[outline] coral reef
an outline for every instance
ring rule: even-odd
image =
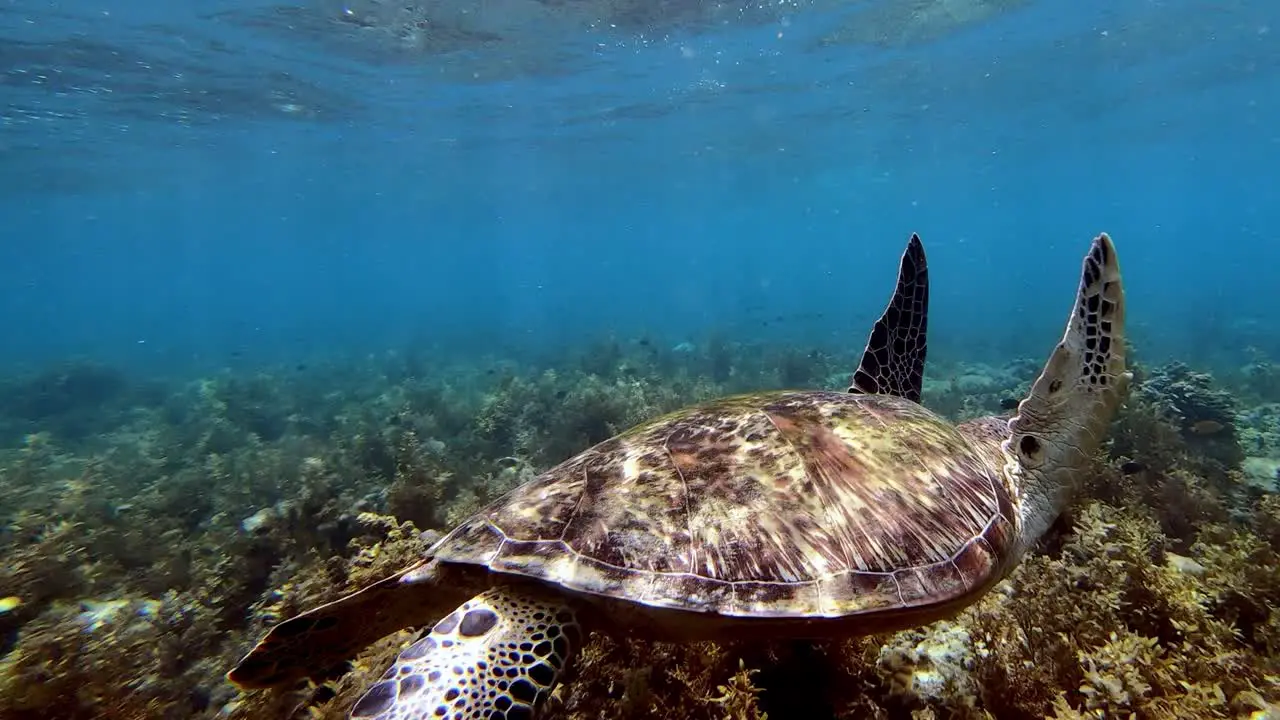
[[[118,424],[132,408],[154,404],[161,399],[161,388],[149,383],[131,382],[122,372],[88,360],[75,360],[35,372],[16,374],[0,380],[0,404],[5,410],[0,416],[0,442],[37,432],[52,432],[63,438],[83,440],[98,432]]]
[[[1216,386],[1211,374],[1193,371],[1182,363],[1171,363],[1141,376],[1135,390],[1139,402],[1145,404],[1164,421],[1175,427],[1188,456],[1184,459],[1188,469],[1223,487],[1230,484],[1229,474],[1239,470],[1245,456],[1239,437],[1236,415],[1236,400],[1230,393]]]
[[[554,463],[643,419],[700,400],[747,389],[807,385],[844,388],[854,357],[815,349],[738,343],[720,335],[702,340],[607,339],[549,363],[504,360],[465,366],[417,353],[210,376],[178,385],[153,382],[90,364],[72,364],[0,381],[0,548],[0,718],[342,718],[364,687],[378,676],[417,628],[386,637],[316,682],[276,691],[240,693],[221,676],[271,623],[387,576],[415,560],[435,537],[484,503]],[[1280,716],[1280,500],[1265,480],[1280,452],[1280,411],[1262,370],[1211,375],[1175,364],[1144,370],[1080,501],[1007,581],[953,620],[890,635],[839,641],[676,645],[594,635],[581,652],[573,685],[559,688],[547,710],[551,720],[622,718],[745,720],[800,718],[1264,718]],[[1024,359],[995,368],[940,356],[932,363],[925,403],[957,419],[1008,411],[1040,367]]]

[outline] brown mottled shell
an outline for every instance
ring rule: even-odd
[[[832,617],[951,604],[986,589],[1003,570],[1015,544],[1014,512],[995,450],[970,440],[948,422],[915,403],[895,397],[826,392],[772,392],[727,398],[653,420],[567,460],[478,513],[437,543],[431,553],[443,561],[483,564],[496,572],[529,576],[576,591],[654,606],[746,617],[801,618]]]

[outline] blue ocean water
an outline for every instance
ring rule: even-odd
[[[811,607],[854,609],[870,576],[941,592],[947,557],[972,602],[985,572],[977,556],[1043,540],[987,606],[935,635],[741,655],[692,647],[684,657],[606,641],[557,717],[620,717],[656,709],[682,720],[730,712],[744,697],[774,718],[949,716],[1256,716],[1276,710],[1280,529],[1280,191],[1280,4],[1274,0],[426,0],[0,0],[0,616],[0,719],[341,717],[392,663],[392,642],[344,659],[320,643],[353,650],[374,631],[419,621],[408,600],[355,602],[285,628],[277,667],[271,646],[236,666],[273,623],[418,562],[435,538],[511,488],[541,476],[544,507],[501,508],[562,541],[557,552],[675,569],[658,547],[706,559],[705,581],[736,565],[779,587],[847,565],[847,588]],[[780,421],[772,448],[746,423],[668,424],[645,445],[631,435],[579,466],[556,464],[642,421],[699,399],[766,386],[840,387],[888,295],[906,238],[923,236],[932,278],[925,405],[952,419],[1013,411],[1063,326],[1091,239],[1106,230],[1119,247],[1137,383],[1088,477],[1056,462],[1067,446],[1093,456],[1094,425],[1057,407],[1024,413],[1017,448],[1031,462],[1003,479],[983,470],[995,455],[994,427],[966,444],[919,419],[850,439],[872,420]],[[292,666],[318,683],[243,694],[227,680],[284,680]],[[855,528],[824,547],[799,528]],[[652,470],[648,461],[661,435],[671,468]],[[757,531],[777,546],[760,552],[740,540]],[[689,607],[716,594],[689,581]],[[697,542],[692,507],[709,508]]]
[[[564,346],[592,336],[651,334],[676,343],[715,328],[739,337],[860,346],[865,324],[880,311],[902,243],[913,230],[925,238],[934,272],[934,335],[939,346],[978,357],[1020,348],[1037,357],[1059,328],[1087,242],[1100,230],[1114,235],[1126,270],[1134,331],[1143,352],[1171,356],[1237,352],[1249,344],[1278,353],[1280,226],[1274,171],[1280,164],[1280,5],[1271,2],[946,0],[905,2],[651,3],[633,2],[434,4],[415,11],[375,0],[181,3],[0,2],[0,315],[6,322],[0,364],[35,364],[72,355],[156,369],[219,367],[231,358],[270,361],[330,353],[357,354],[418,343],[460,352],[517,353]]]

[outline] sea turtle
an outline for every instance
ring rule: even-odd
[[[246,688],[284,684],[323,672],[394,630],[435,622],[353,706],[352,719],[531,718],[560,679],[587,630],[682,641],[734,638],[824,638],[890,632],[950,617],[979,598],[1012,569],[1071,499],[1125,392],[1124,299],[1115,249],[1105,233],[1093,240],[1064,334],[1012,418],[984,418],[954,425],[919,404],[926,348],[928,278],[923,246],[914,234],[903,254],[895,294],[874,328],[848,391],[765,391],[722,399],[653,419],[570,458],[487,506],[434,544],[419,563],[387,579],[278,624],[227,676]]]

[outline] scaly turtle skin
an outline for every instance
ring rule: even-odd
[[[243,688],[279,685],[323,672],[389,632],[442,619],[410,646],[354,706],[352,718],[385,720],[415,718],[531,718],[562,676],[586,630],[682,641],[731,638],[825,638],[894,631],[954,615],[1004,577],[1065,507],[1123,396],[1128,380],[1123,339],[1124,299],[1114,246],[1104,234],[1090,248],[1065,335],[1012,419],[987,418],[954,425],[918,404],[926,352],[928,276],[923,247],[914,235],[902,258],[896,292],[876,324],[848,392],[782,391],[725,398],[647,422],[575,456],[491,504],[437,542],[420,563],[373,586],[279,624],[228,675]]]

